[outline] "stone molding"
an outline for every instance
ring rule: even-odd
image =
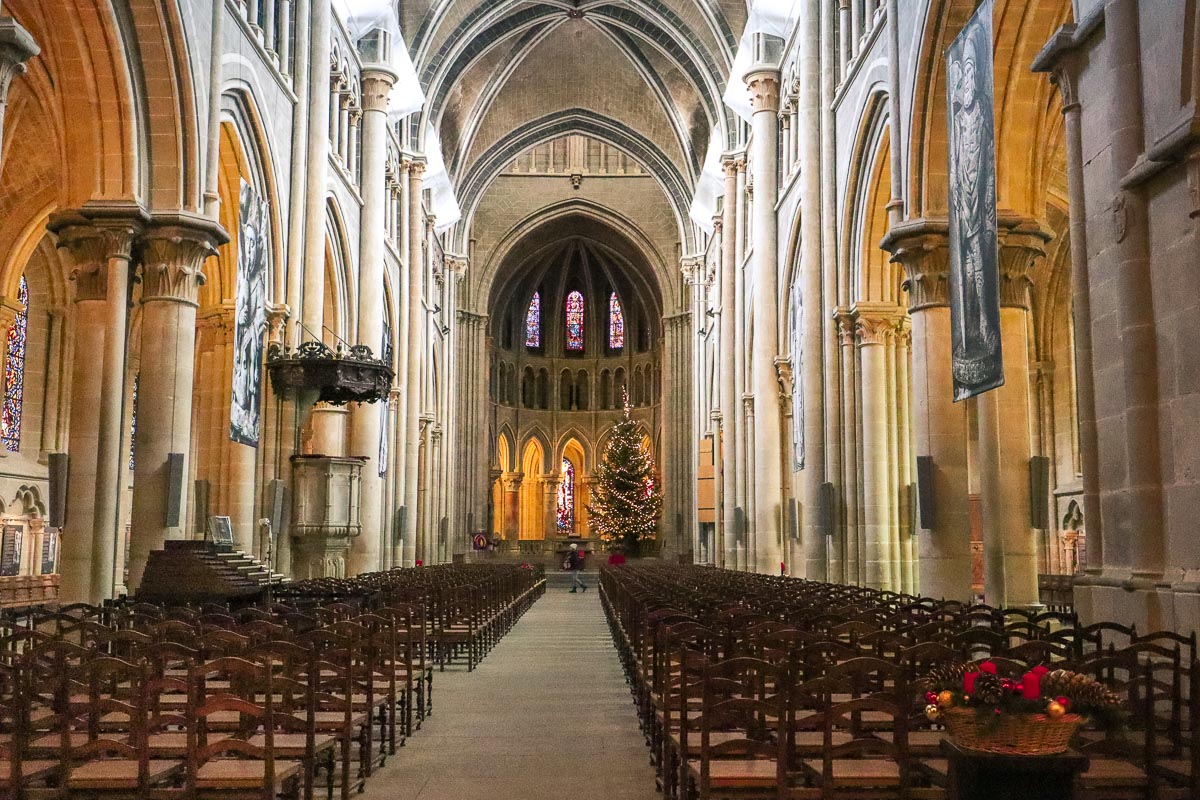
[[[744,79],[751,94],[752,109],[755,113],[766,111],[778,113],[780,105],[780,74],[777,67],[760,65],[753,68],[745,74]]]
[[[499,478],[502,484],[502,490],[507,493],[514,493],[519,491],[525,474],[518,472],[507,472],[501,474]]]
[[[0,17],[0,134],[2,131],[7,95],[13,79],[26,71],[25,63],[40,53],[40,48],[27,30],[11,17]]]
[[[142,303],[164,301],[198,305],[198,293],[205,280],[203,269],[205,260],[216,253],[216,248],[228,241],[228,235],[219,224],[207,217],[189,212],[155,215],[150,229],[145,232],[140,240],[141,272],[143,284]]]

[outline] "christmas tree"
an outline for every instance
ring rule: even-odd
[[[614,427],[596,472],[596,481],[588,507],[590,528],[598,534],[609,550],[619,550],[630,555],[637,555],[643,542],[652,542],[655,538],[663,501],[653,458],[643,443],[642,431],[638,423],[632,420],[627,395],[623,400],[623,417]]]

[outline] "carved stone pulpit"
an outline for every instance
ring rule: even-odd
[[[319,455],[292,455],[294,497],[291,527],[293,574],[297,580],[318,577],[344,577],[351,539],[361,534],[360,509],[361,473],[366,457],[339,457]]]

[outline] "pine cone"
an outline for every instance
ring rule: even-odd
[[[1040,685],[1042,694],[1049,697],[1066,696],[1070,690],[1071,677],[1075,674],[1061,669],[1052,671],[1042,677]]]
[[[938,691],[948,689],[955,691],[961,691],[963,684],[963,675],[970,671],[977,670],[977,665],[973,662],[942,664],[933,668],[921,681],[923,689],[929,691]]]
[[[1000,680],[996,675],[989,673],[981,673],[976,680],[973,695],[976,700],[985,705],[999,705],[1003,697],[1004,690]]]

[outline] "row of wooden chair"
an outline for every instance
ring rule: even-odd
[[[1091,766],[1080,779],[1081,796],[1087,798],[1200,797],[1192,729],[1200,715],[1194,638],[1167,632],[1144,634],[1114,625],[1082,626],[1070,615],[992,609],[799,580],[658,564],[605,569],[601,575],[601,595],[664,791],[675,796],[806,796],[940,797],[946,782],[946,766],[938,747],[943,733],[925,718],[922,677],[936,666],[988,657],[1003,675],[1017,677],[1039,663],[1088,673],[1123,694],[1131,711],[1126,733],[1118,734],[1093,726],[1082,731],[1075,745],[1091,757]],[[752,663],[777,671],[781,689],[753,700],[780,705],[765,735],[704,710],[705,687],[719,664]],[[885,678],[847,690],[827,684],[841,672],[860,670],[869,663]],[[784,747],[773,768],[761,748],[730,744],[725,749],[703,748],[705,726],[711,740],[757,738],[760,745]],[[779,768],[768,790],[766,772]]]
[[[442,659],[438,605],[448,593],[487,598],[473,658],[485,652],[544,590],[544,580],[516,568],[445,566],[291,585],[277,602],[237,609],[213,604],[199,608],[167,608],[141,603],[43,609],[0,620],[0,798],[148,797],[311,798],[321,777],[330,800],[338,787],[344,800],[392,756],[432,710],[433,666]]]

